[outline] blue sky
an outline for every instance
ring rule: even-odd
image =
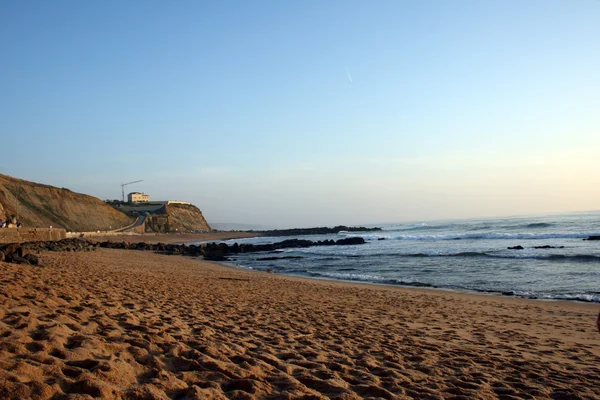
[[[5,142],[0,173],[72,189],[102,198],[119,198],[121,182],[144,179],[130,189],[144,191],[155,199],[181,199],[197,204],[211,222],[232,222],[284,226],[373,223],[598,209],[600,189],[600,112],[600,1],[295,1],[153,2],[7,1],[0,3],[0,131]]]

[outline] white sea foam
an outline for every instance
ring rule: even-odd
[[[347,237],[360,237],[368,241],[379,240],[401,240],[424,241],[457,240],[469,239],[473,240],[478,239],[505,240],[517,240],[521,239],[525,240],[540,239],[581,239],[593,236],[600,235],[600,233],[594,232],[565,232],[543,233],[497,233],[491,232],[483,233],[459,233],[437,234],[410,235],[404,234],[394,235],[390,235],[388,230],[385,234],[377,234],[354,232],[341,231],[337,234]]]
[[[587,302],[600,302],[600,295],[584,294],[563,294],[561,295],[544,295],[539,298],[543,298],[541,299],[558,300],[580,301]]]
[[[374,282],[379,282],[386,281],[389,279],[380,276],[367,274],[344,273],[332,272],[319,271],[318,274],[319,276],[328,277],[336,279],[357,281]]]
[[[347,237],[363,237],[368,243],[357,246],[328,246],[280,250],[287,255],[295,255],[303,257],[293,262],[275,260],[264,262],[255,254],[234,255],[235,261],[258,270],[274,269],[278,273],[287,273],[318,278],[411,286],[430,286],[453,290],[467,290],[508,294],[529,298],[600,302],[600,242],[581,240],[591,236],[600,236],[600,212],[588,215],[550,216],[515,219],[511,218],[449,222],[445,221],[426,223],[387,225],[382,231],[344,232],[298,238],[314,240],[339,239]],[[272,243],[291,238],[263,238],[245,239],[250,243],[267,242]],[[522,250],[506,249],[521,244]],[[548,246],[538,250],[534,246]]]
[[[457,233],[434,235],[400,235],[393,237],[393,239],[400,240],[418,240],[427,241],[450,240],[475,239],[511,240],[524,239],[522,240],[541,239],[581,239],[590,236],[600,235],[597,233],[583,233],[579,232],[575,233],[562,232],[563,233],[479,233]]]
[[[356,232],[339,231],[338,235],[346,237],[360,237],[364,239],[365,240],[377,240],[392,239],[395,237],[390,235],[376,234],[372,234]]]

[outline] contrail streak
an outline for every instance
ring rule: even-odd
[[[352,78],[347,68],[346,71],[346,72],[349,79],[351,83],[353,82]]]

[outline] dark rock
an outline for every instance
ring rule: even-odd
[[[381,231],[382,229],[378,227],[373,228],[359,227],[336,226],[332,228],[324,227],[305,228],[293,229],[277,230],[255,231],[263,236],[291,236],[312,235],[316,235],[333,234],[338,233],[342,231],[353,232],[362,232]]]
[[[406,286],[417,287],[435,287],[434,285],[427,283],[420,282],[416,281],[418,282],[405,282]]]
[[[352,238],[341,239],[334,242],[338,245],[351,245],[364,244],[365,240],[361,237],[350,237]]]
[[[208,253],[204,255],[204,259],[206,260],[215,261],[226,261],[227,259],[227,257],[221,253],[215,252],[211,252],[213,253]]]
[[[37,256],[33,254],[29,253],[30,254],[26,254],[23,258],[27,260],[31,265],[39,265],[39,260]]]
[[[532,248],[537,249],[549,249],[564,248],[564,246],[558,246],[545,245],[541,246],[535,246]]]
[[[302,248],[309,247],[314,245],[314,242],[310,241],[311,240],[293,239],[288,239],[290,240],[285,240],[281,242],[275,243],[276,248]]]
[[[600,236],[590,236],[587,238],[582,240],[588,240],[592,241],[596,240],[600,240]]]
[[[153,251],[160,254],[177,255],[183,255],[195,257],[204,256],[206,260],[221,261],[226,261],[228,255],[237,253],[258,252],[274,252],[281,249],[290,248],[302,248],[314,246],[350,245],[366,243],[363,238],[357,237],[341,239],[336,242],[332,240],[314,241],[299,239],[290,239],[275,243],[261,244],[240,244],[236,243],[230,246],[225,243],[209,243],[198,246],[194,245],[159,244],[150,244],[142,242],[128,244],[124,242],[92,242],[78,238],[64,239],[59,241],[18,243],[0,246],[0,260],[4,259],[7,262],[20,263],[34,265],[39,265],[39,259],[31,252],[54,251],[60,252],[72,251],[76,252],[96,250],[96,248],[123,249],[143,251]],[[278,258],[302,258],[299,256],[275,257]]]
[[[8,255],[6,259],[11,261],[8,261],[12,263],[21,264],[30,265],[29,261],[27,259],[20,256],[16,253],[11,253],[13,254]]]
[[[39,265],[38,257],[33,254],[33,252],[38,253],[42,251],[88,251],[94,248],[95,244],[90,242],[78,239],[64,239],[59,241],[37,242],[16,243],[0,246],[0,249],[4,255],[7,262],[35,265]]]
[[[524,248],[523,246],[517,245],[518,246],[508,247],[508,249],[515,250],[523,250]]]
[[[360,237],[341,239],[336,242],[332,240],[319,241],[315,242],[309,240],[297,239],[290,239],[275,243],[267,244],[233,244],[231,247],[224,243],[210,243],[204,244],[201,250],[205,259],[220,261],[230,254],[256,252],[271,252],[282,249],[291,248],[304,248],[314,246],[349,245],[361,244],[365,243],[364,239]]]
[[[6,245],[5,245],[0,248],[3,252],[7,255],[14,253],[17,253],[21,246],[19,243],[11,243]]]

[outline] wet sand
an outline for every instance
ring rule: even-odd
[[[306,399],[415,398],[447,399],[600,398],[600,334],[594,329],[598,305],[577,303],[536,301],[492,296],[313,280],[240,270],[193,259],[142,252],[104,249],[87,253],[42,253],[43,268],[0,263],[0,399],[71,399],[112,398],[145,399],[205,399],[302,398]]]

